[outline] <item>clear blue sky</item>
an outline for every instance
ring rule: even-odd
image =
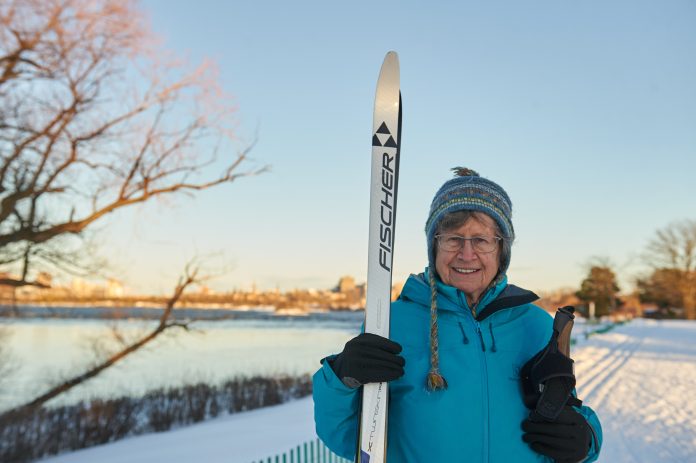
[[[259,288],[329,287],[347,273],[363,282],[366,272],[370,140],[375,83],[384,54],[391,49],[399,52],[404,106],[401,170],[395,253],[395,281],[422,270],[426,263],[423,227],[433,192],[450,176],[449,167],[468,166],[504,186],[512,198],[517,237],[509,273],[511,282],[537,290],[579,285],[591,256],[609,256],[617,265],[624,288],[641,269],[639,256],[656,229],[676,220],[696,217],[696,1],[605,1],[389,2],[182,1],[148,0],[142,4],[166,47],[189,56],[193,62],[210,57],[218,63],[224,88],[237,98],[240,139],[252,140],[258,127],[259,140],[253,152],[256,165],[271,164],[272,172],[171,203],[152,204],[123,212],[104,224],[104,239],[119,275],[135,290],[168,291],[190,256],[213,256],[211,266],[228,272],[211,285],[217,289],[248,288],[255,281]]]

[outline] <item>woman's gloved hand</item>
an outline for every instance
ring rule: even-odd
[[[589,425],[583,416],[570,406],[565,406],[555,422],[546,421],[534,412],[521,424],[524,431],[523,439],[536,452],[554,459],[558,463],[576,463],[582,461],[589,453],[592,432]]]
[[[400,344],[375,334],[363,333],[347,342],[343,350],[330,364],[333,370],[343,383],[352,388],[356,388],[367,383],[392,381],[401,377],[404,373],[405,358],[398,355],[403,349]]]

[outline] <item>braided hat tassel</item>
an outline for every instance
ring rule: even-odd
[[[428,391],[433,391],[444,390],[448,387],[446,379],[442,376],[439,370],[438,326],[437,315],[437,290],[435,278],[435,272],[431,265],[429,269],[429,276],[431,291],[431,309],[430,332],[430,361],[431,367],[426,379],[426,387]]]

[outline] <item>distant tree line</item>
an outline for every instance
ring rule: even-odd
[[[676,222],[658,230],[647,246],[643,256],[643,261],[650,269],[649,273],[636,279],[636,294],[640,302],[654,304],[667,316],[683,315],[685,319],[696,320],[696,219]],[[618,295],[620,289],[616,280],[616,274],[607,260],[603,260],[591,266],[576,295],[583,302],[595,304],[595,315],[600,316],[606,315],[623,305]]]
[[[682,308],[686,319],[696,320],[696,219],[677,222],[657,231],[656,235],[648,246],[646,256],[653,269],[651,274],[644,278],[638,279],[637,284],[641,301],[656,303],[662,309],[677,308]]]

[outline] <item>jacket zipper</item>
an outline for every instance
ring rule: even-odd
[[[483,337],[480,323],[470,311],[471,319],[470,319],[474,324],[476,333],[478,334],[481,346],[480,360],[483,373],[481,377],[481,383],[483,394],[484,420],[485,420],[483,428],[484,429],[483,448],[484,459],[486,462],[490,462],[489,447],[489,431],[490,413],[488,383],[488,376],[486,354],[486,348]],[[458,292],[459,301],[462,306],[467,307],[463,304],[461,292]]]
[[[464,327],[461,322],[458,322],[459,327],[463,337],[463,343],[465,344],[469,344],[469,340],[466,334]]]
[[[483,370],[482,381],[482,386],[484,393],[484,416],[485,420],[484,427],[484,457],[486,462],[490,461],[489,448],[489,436],[490,410],[489,401],[488,378],[487,363],[485,349],[481,327],[479,322],[475,320],[476,330],[481,341],[482,350],[481,355],[481,361]]]
[[[481,348],[482,352],[485,352],[486,350],[483,338],[482,333],[479,322],[477,321],[475,321],[476,327],[476,331],[479,337],[481,345]]]

